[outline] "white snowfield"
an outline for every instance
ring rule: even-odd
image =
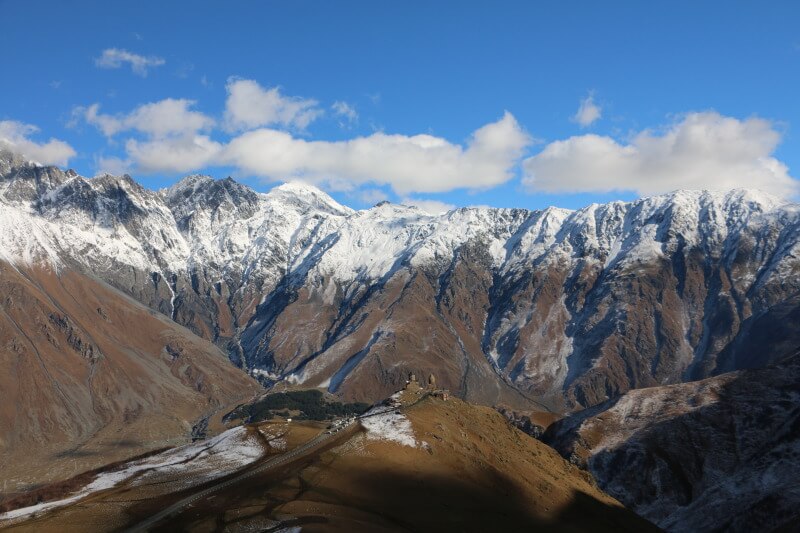
[[[554,208],[537,211],[519,209],[463,208],[433,216],[413,207],[384,203],[358,212],[341,205],[316,187],[290,182],[263,194],[229,179],[215,180],[206,176],[189,176],[170,188],[156,192],[145,189],[128,177],[102,176],[90,179],[51,167],[14,166],[6,160],[0,182],[0,258],[19,264],[44,262],[59,268],[66,259],[81,262],[91,270],[135,268],[146,273],[174,274],[201,267],[222,277],[233,274],[275,282],[287,274],[307,275],[323,286],[323,280],[344,282],[385,278],[402,266],[446,265],[464,242],[480,242],[494,268],[501,274],[531,265],[588,260],[607,268],[638,264],[677,246],[699,246],[707,250],[730,249],[743,237],[758,245],[766,232],[787,231],[782,243],[786,248],[761,282],[773,275],[791,271],[791,263],[800,251],[798,206],[758,191],[682,191],[627,203],[594,204],[576,211]],[[36,172],[49,172],[47,179],[30,177]]]
[[[262,457],[265,451],[259,438],[248,433],[247,429],[241,426],[229,430],[209,440],[175,448],[146,458],[128,463],[119,469],[98,474],[96,478],[77,492],[65,498],[15,510],[0,515],[0,526],[7,522],[65,506],[78,501],[96,492],[113,488],[121,484],[144,485],[165,479],[182,481],[187,487],[192,486],[225,476],[234,472]]]

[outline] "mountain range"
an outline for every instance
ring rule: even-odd
[[[437,384],[463,399],[483,405],[566,414],[545,436],[560,451],[594,473],[603,489],[659,525],[677,530],[693,521],[673,514],[701,500],[737,502],[738,495],[720,490],[720,472],[767,468],[751,458],[711,471],[663,467],[685,459],[687,451],[640,442],[690,418],[697,433],[713,425],[697,406],[746,404],[752,392],[728,382],[745,383],[756,375],[770,426],[788,421],[783,389],[799,386],[797,366],[790,363],[800,345],[800,206],[754,190],[684,191],[627,202],[594,204],[575,211],[555,208],[536,210],[465,207],[434,216],[415,207],[383,202],[360,212],[341,205],[316,187],[290,182],[263,194],[233,180],[193,175],[160,192],[147,189],[128,176],[85,176],[0,153],[0,280],[6,289],[0,333],[9,372],[2,389],[12,391],[1,417],[6,472],[18,460],[23,472],[25,447],[60,432],[48,452],[66,465],[80,457],[88,467],[102,431],[121,432],[132,420],[145,426],[164,419],[163,438],[183,433],[265,388],[320,388],[345,400],[375,402],[401,389],[409,373],[436,376]],[[665,501],[652,502],[644,484],[629,484],[639,469],[660,474]],[[625,463],[585,431],[590,426],[616,438],[611,449],[640,458]],[[703,465],[730,448],[705,441],[693,449]],[[719,442],[738,442],[739,415],[731,416]],[[643,402],[652,407],[632,417],[615,412]],[[772,488],[763,486],[747,500],[755,507]],[[779,433],[770,432],[758,446],[778,447]],[[731,392],[706,396],[707,382]],[[18,425],[23,412],[41,421]],[[787,380],[782,386],[764,377],[775,374]]]
[[[798,206],[756,191],[736,190],[725,193],[686,191],[629,202],[589,206],[578,211],[462,208],[435,217],[413,207],[383,203],[365,211],[352,211],[312,186],[289,183],[262,194],[232,180],[191,175],[167,190],[150,191],[126,176],[82,177],[73,172],[30,164],[7,155],[0,164],[0,257],[17,268],[36,264],[96,277],[221,347],[235,364],[268,385],[282,382],[320,387],[349,399],[376,400],[391,394],[409,370],[422,375],[435,371],[441,383],[466,398],[485,403],[539,401],[550,407],[569,410],[595,405],[632,389],[694,380],[777,361],[796,347],[794,332],[773,336],[774,318],[797,307],[800,230]]]

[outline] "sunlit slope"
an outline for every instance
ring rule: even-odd
[[[154,456],[104,475],[119,480],[113,486],[10,527],[14,531],[77,531],[88,526],[97,531],[135,528],[144,523],[156,531],[259,530],[299,526],[304,531],[645,531],[656,529],[597,488],[589,476],[563,460],[556,452],[509,425],[498,412],[456,400],[425,397],[409,407],[391,408],[328,436],[320,423],[273,421],[229,430],[212,441],[224,444],[200,444]],[[320,445],[285,462],[276,462],[318,435],[324,435]],[[150,524],[151,518],[187,499],[192,501],[165,518]],[[229,458],[215,475],[208,469],[209,461]],[[248,472],[255,474],[229,485],[227,481]],[[207,494],[195,500],[191,496],[203,491]],[[240,470],[230,473],[237,463]]]

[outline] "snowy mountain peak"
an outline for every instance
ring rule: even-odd
[[[272,202],[283,203],[304,210],[313,210],[339,216],[346,216],[355,212],[352,209],[342,205],[335,201],[331,196],[314,186],[299,182],[287,182],[274,188],[266,194],[266,198]]]
[[[221,204],[228,203],[237,207],[243,204],[255,205],[258,201],[259,194],[247,186],[237,182],[229,177],[220,180],[216,180],[209,176],[203,175],[192,175],[186,177],[168,189],[164,189],[160,192],[168,205],[173,208],[178,207],[185,211],[185,207],[193,208],[197,207],[217,209]]]
[[[125,191],[125,192],[141,196],[157,196],[157,193],[147,189],[133,179],[130,175],[126,174],[120,176],[109,174],[103,174],[90,180],[93,188],[105,191],[112,194],[118,194],[114,189]]]
[[[718,209],[728,210],[740,206],[763,212],[769,211],[777,207],[785,205],[790,202],[766,192],[755,189],[739,188],[724,191],[687,189],[677,190],[666,194],[648,197],[634,201],[630,204],[650,206],[654,208],[666,207],[695,209],[699,207],[714,207]]]
[[[273,191],[278,191],[287,192],[299,195],[323,195],[327,196],[327,194],[317,187],[300,181],[290,181],[280,184],[273,188]]]
[[[171,186],[160,191],[163,196],[168,199],[172,197],[187,196],[193,194],[197,189],[214,182],[214,178],[206,175],[194,174],[185,177]]]
[[[40,166],[28,161],[22,161],[18,159],[7,159],[5,165],[0,164],[0,198],[7,202],[20,205],[25,205],[35,201],[41,196],[58,187],[73,178],[77,174],[64,172],[59,168],[51,166]]]
[[[383,201],[364,211],[372,216],[386,217],[390,218],[397,217],[401,218],[409,216],[423,215],[433,217],[433,216],[416,206],[404,204],[394,203],[387,201]]]
[[[3,143],[0,143],[0,178],[5,177],[12,169],[24,166],[36,166],[33,162],[27,160],[17,153],[6,148],[5,148]]]

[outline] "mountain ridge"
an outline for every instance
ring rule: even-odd
[[[800,496],[796,481],[800,468],[800,409],[798,405],[800,385],[800,351],[770,365],[727,373],[698,381],[629,391],[621,397],[562,419],[548,428],[542,439],[564,456],[592,473],[601,487],[643,516],[668,531],[790,531],[798,522],[797,502]]]
[[[459,208],[437,216],[395,203],[354,212],[312,186],[288,183],[262,194],[232,180],[193,175],[162,191],[146,190],[128,176],[85,179],[71,171],[7,163],[1,165],[0,253],[9,263],[27,265],[42,262],[95,275],[223,348],[234,362],[269,385],[277,383],[321,386],[350,399],[369,400],[385,396],[406,371],[439,372],[446,386],[478,403],[522,402],[520,395],[538,398],[557,409],[594,405],[634,388],[696,379],[748,365],[737,345],[779,305],[789,305],[800,286],[792,274],[800,270],[800,211],[797,205],[757,191],[682,191],[633,201],[591,205],[575,211],[560,209]]]

